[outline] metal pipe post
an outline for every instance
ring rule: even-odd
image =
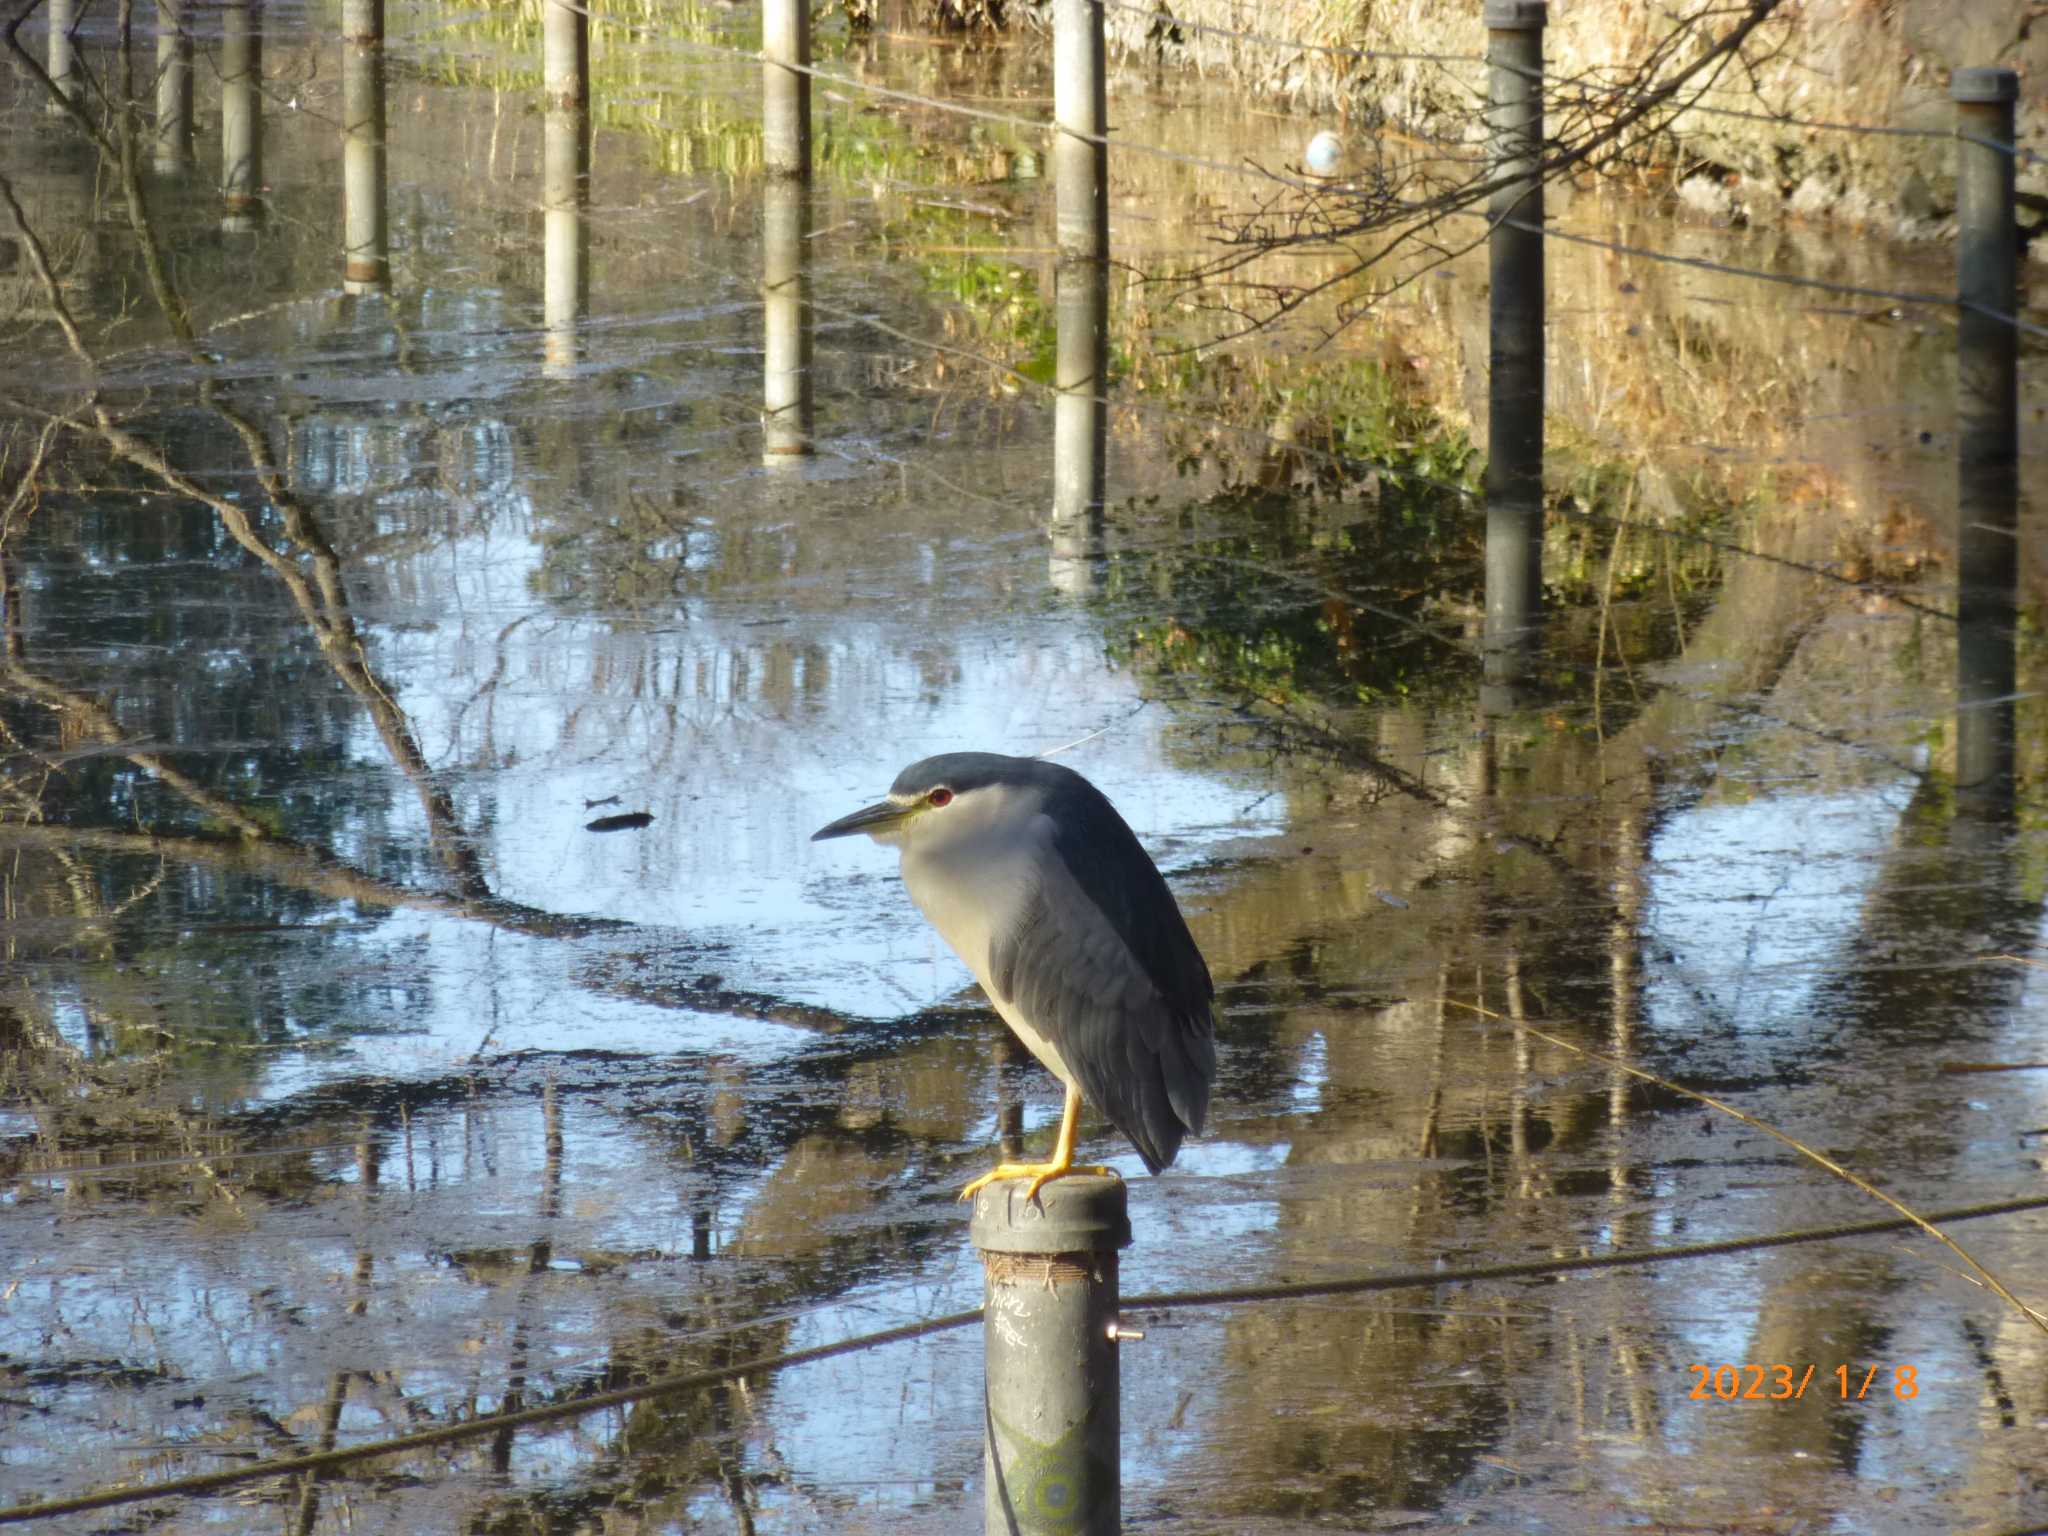
[[[771,176],[809,177],[811,169],[811,77],[807,72],[811,62],[810,13],[808,0],[763,0],[763,151],[765,168]]]
[[[2015,193],[2016,72],[2005,68],[1962,68],[1951,76],[1958,131],[1958,563],[1957,786],[1959,794],[2010,802],[2014,765],[2014,711],[2017,574],[2018,414],[2016,305],[2018,244]]]
[[[342,76],[344,243],[344,291],[353,294],[382,291],[389,283],[383,0],[342,0],[343,49]]]
[[[226,0],[221,13],[220,71],[222,95],[222,185],[224,204],[222,228],[230,233],[254,231],[262,215],[261,14],[252,0]]]
[[[185,0],[157,0],[157,81],[154,161],[158,171],[168,173],[183,169],[192,162],[194,80],[192,36],[185,25]]]
[[[1060,262],[1056,271],[1056,347],[1054,449],[1054,497],[1051,530],[1050,578],[1055,589],[1076,596],[1094,590],[1103,541],[1108,403],[1106,398],[1108,271],[1101,262],[1073,260]]]
[[[1525,671],[1542,609],[1544,346],[1545,279],[1542,187],[1535,177],[1543,139],[1542,54],[1547,7],[1543,0],[1485,0],[1484,19],[1488,30],[1490,155],[1491,177],[1505,182],[1490,197],[1490,363],[1484,669],[1487,683],[1511,686]]]
[[[589,13],[582,0],[543,0],[543,74],[547,108],[584,109],[588,102],[589,40]]]
[[[1104,260],[1108,256],[1106,58],[1102,0],[1053,0],[1056,137],[1053,147],[1057,205],[1057,244],[1062,256]]]
[[[1117,1536],[1120,1531],[1118,1305],[1118,1251],[1131,1242],[1124,1184],[1118,1178],[1076,1174],[1051,1181],[1028,1203],[1023,1181],[1002,1181],[976,1195],[970,1232],[985,1269],[985,1528],[993,1536]]]

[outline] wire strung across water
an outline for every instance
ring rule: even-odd
[[[0,1524],[15,1524],[162,1499],[210,1493],[272,1478],[329,1472],[360,1462],[579,1417],[601,1410],[967,1327],[983,1315],[977,1309],[947,1314],[819,1346],[589,1394],[567,1401],[485,1416],[408,1435],[138,1486],[111,1487],[72,1497],[0,1507]],[[1919,1228],[1904,1218],[1888,1218],[1658,1249],[1449,1269],[1332,1278],[1324,1280],[1170,1293],[1144,1293],[1122,1299],[1124,1308],[1155,1311],[1299,1300],[1510,1279],[1528,1279],[1672,1262]],[[1926,1222],[1947,1224],[2048,1208],[2048,1197],[2030,1197],[1928,1214]]]

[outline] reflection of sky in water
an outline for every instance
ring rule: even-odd
[[[1643,943],[1649,958],[1643,1006],[1650,1028],[1672,1043],[1707,1035],[1786,1036],[1794,1049],[1827,1019],[1822,995],[1857,958],[1916,786],[1904,779],[1867,789],[1695,806],[1673,817],[1654,838]],[[1944,1389],[1977,1369],[1958,1348],[1948,1298],[1966,1299],[1955,1265],[1924,1243],[1897,1238],[1843,1245],[1819,1260],[1798,1250],[1731,1257],[1684,1267],[1683,1304],[1664,1307],[1665,1355],[1679,1383],[1662,1421],[1669,1446],[1683,1455],[1715,1455],[1727,1414],[1777,1410],[1769,1404],[1691,1401],[1692,1365],[1789,1364],[1797,1377],[1813,1364],[1809,1411],[1863,1416],[1912,1411],[1921,1428],[1914,1434],[1865,1433],[1858,1441],[1856,1477],[1872,1487],[1923,1487],[1969,1475],[1974,1395]],[[1661,1243],[1685,1243],[1787,1228],[1840,1199],[1843,1220],[1882,1215],[1794,1155],[1723,1121],[1708,1156],[1737,1158],[1724,1174],[1707,1167],[1659,1179],[1655,1224]],[[1883,1111],[1847,1107],[1889,1104],[1856,1071],[1806,1063],[1815,1080],[1730,1095],[1796,1136],[1835,1127],[1825,1146],[1886,1184],[1930,1177],[1934,1170],[1889,1168],[1885,1127],[1853,1119]],[[1786,1341],[1783,1318],[1820,1265],[1861,1265],[1901,1276],[1917,1304],[1886,1309],[1877,1351],[1855,1355],[1855,1328],[1874,1317],[1866,1302],[1844,1311],[1821,1338],[1811,1326]],[[1956,1161],[1994,1168],[2007,1154],[2018,1101],[2033,1086],[2006,1073],[1981,1085],[1997,1106],[1939,1092]],[[1842,1405],[1833,1371],[1845,1363],[1856,1373],[1881,1366],[1871,1403]],[[2024,1054],[2027,1011],[2023,1000],[2007,1011],[1990,1057]],[[1902,1405],[1890,1397],[1891,1371],[1902,1362],[1917,1367],[1925,1384],[1920,1402]],[[1956,1229],[1958,1238],[1992,1252],[2000,1245],[1991,1223]],[[1902,1187],[1910,1202],[1926,1209],[1940,1203]],[[1843,1516],[1823,1528],[1848,1531],[1865,1527]]]
[[[521,409],[538,340],[511,330],[501,292],[430,284],[410,341],[433,365],[396,375],[381,330],[358,363],[294,383],[318,408],[295,423],[299,482],[339,498],[372,498],[378,542],[350,571],[370,649],[482,849],[493,889],[518,902],[649,925],[619,945],[675,959],[654,987],[699,975],[859,1013],[896,1014],[954,993],[968,977],[910,908],[890,853],[863,842],[811,845],[812,828],[875,797],[910,758],[964,745],[1030,752],[1111,727],[1064,758],[1103,784],[1171,874],[1236,836],[1285,825],[1287,805],[1178,768],[1137,680],[1106,666],[1097,615],[1061,601],[1033,512],[1038,463],[920,437],[902,469],[1003,493],[964,519],[884,504],[858,537],[815,538],[814,506],[851,518],[869,511],[820,489],[896,482],[849,457],[772,478],[737,460],[726,428],[698,421],[596,450],[580,424],[634,420],[688,398],[723,399],[752,368],[752,299],[733,304],[725,376],[666,358],[684,312],[589,322],[589,377],[611,368],[617,398],[551,394],[589,458],[536,451],[531,422],[345,416],[397,400]],[[54,1318],[72,1356],[122,1359],[156,1328],[185,1358],[269,1406],[318,1402],[330,1324],[349,1364],[390,1364],[389,1330],[404,1328],[404,1375],[429,1408],[496,1403],[526,1242],[547,1235],[564,1272],[584,1250],[656,1250],[599,1289],[535,1289],[534,1370],[606,1363],[615,1341],[728,1271],[680,1263],[702,1204],[722,1255],[757,1213],[803,1183],[769,1152],[713,1195],[663,1139],[675,1126],[564,1093],[563,1216],[541,1218],[538,1106],[493,1100],[489,1087],[471,1103],[423,1108],[406,1123],[421,1185],[388,1137],[380,1185],[359,1184],[347,1152],[323,1153],[313,1196],[246,1205],[267,1241],[239,1249],[179,1215],[77,1212],[23,1223],[21,1304],[0,1314],[0,1348],[47,1353]],[[743,1066],[790,1055],[818,1037],[786,1026],[644,1002],[605,989],[612,940],[545,941],[430,912],[401,909],[323,939],[318,960],[359,980],[343,1017],[297,1019],[319,1048],[264,1056],[263,1094],[282,1097],[343,1077],[456,1075],[476,1053],[713,1052]],[[1880,880],[1907,790],[1892,788],[1691,807],[1659,826],[1644,931],[1646,1028],[1662,1039],[1799,1029]],[[1398,1162],[1288,1163],[1317,1116],[1377,1118],[1425,1080],[1419,1042],[1389,1033],[1386,1095],[1364,1098],[1342,1035],[1309,1028],[1274,1095],[1298,1124],[1244,1131],[1237,1104],[1159,1180],[1091,1115],[1091,1146],[1133,1180],[1127,1293],[1426,1261],[1431,1244],[1471,1250],[1476,1229],[1415,1221],[1414,1261],[1377,1207],[1412,1208],[1446,1171]],[[802,1529],[838,1529],[837,1510],[879,1511],[873,1529],[911,1528],[978,1478],[978,1340],[972,1331],[794,1371],[759,1389],[770,1408],[746,1454],[792,1480],[760,1498]],[[1768,1408],[1686,1403],[1684,1362],[1749,1359],[1772,1318],[1774,1259],[1738,1256],[1669,1272],[1398,1303],[1402,1307],[1554,1306],[1577,1340],[1641,1330],[1661,1411],[1650,1455],[1716,1450],[1733,1415]],[[1135,1489],[1179,1491],[1162,1464],[1227,1462],[1265,1385],[1218,1375],[1239,1312],[1157,1322],[1126,1373],[1127,1472]],[[683,488],[666,558],[705,578],[723,561],[752,585],[618,610],[566,593],[595,561],[547,541],[601,537],[604,518],[560,516],[563,502],[608,503],[621,478],[638,490]],[[1662,1159],[1691,1121],[1646,1119],[1654,1236],[1669,1242],[1793,1225],[1820,1181],[1754,1160]],[[975,1303],[980,1274],[951,1229],[931,1250],[819,1307],[798,1296],[793,1349]],[[1862,1480],[1904,1488],[1967,1474],[1974,1392],[1950,1390],[1864,1440]],[[1975,1380],[1946,1298],[1961,1285],[1924,1254],[1897,1262],[1910,1282],[1884,1301],[1890,1354]],[[609,1424],[522,1435],[515,1478],[574,1477]],[[1416,1397],[1376,1401],[1379,1364],[1311,1405],[1307,1439],[1359,1412],[1428,1413]],[[425,849],[418,805],[402,787],[340,840],[366,859],[386,837]],[[1969,1085],[1993,1105],[1984,1130],[2041,1123],[2042,1074]],[[952,1221],[946,1192],[895,1186],[883,1213],[827,1216],[839,1232],[897,1219]],[[1995,1038],[2014,1058],[2037,1054],[2042,981],[2030,972]],[[378,1255],[369,1317],[340,1318],[359,1249]],[[993,1143],[992,1067],[978,1081],[966,1144]],[[598,837],[583,822],[614,809],[653,812],[648,830]],[[1032,1067],[1026,1121],[1041,1138],[1057,1111],[1045,1076]],[[1532,1392],[1531,1438],[1488,1447],[1542,1464],[1542,1399]],[[1295,1313],[1310,1328],[1357,1329],[1369,1307]],[[1483,1377],[1489,1345],[1442,1361],[1447,1380]],[[315,1324],[281,1329],[263,1294],[274,1286]],[[343,1434],[370,1436],[390,1424],[352,1398]],[[1184,1383],[1201,1388],[1184,1432],[1162,1431]],[[53,1001],[58,1032],[85,1046],[83,1009]],[[731,1515],[709,1490],[682,1507],[714,1528]],[[1817,1107],[1795,1089],[1756,1095],[1794,1116]],[[1600,1231],[1607,1208],[1543,1202]],[[366,722],[350,744],[362,762],[386,760]],[[1505,1495],[1493,1512],[1534,1528],[1544,1520]],[[1863,1135],[1821,1105],[1810,1123]],[[1510,1248],[1522,1235],[1504,1221],[1482,1230]],[[1539,1247],[1577,1240],[1531,1224]],[[1335,997],[1358,977],[1318,975]]]
[[[775,1022],[677,1008],[604,993],[579,982],[579,969],[590,957],[560,940],[539,939],[429,912],[401,909],[362,934],[352,934],[328,951],[324,963],[339,969],[358,964],[367,976],[387,977],[385,1014],[363,1011],[326,1023],[346,1045],[340,1053],[279,1055],[265,1072],[263,1096],[284,1098],[342,1074],[430,1076],[458,1070],[472,1058],[524,1051],[716,1052],[748,1060],[764,1060],[816,1039],[815,1033]],[[375,998],[376,990],[366,986],[357,998]]]
[[[1652,1029],[1682,1036],[1710,1023],[1748,1030],[1784,1027],[1795,1019],[1829,975],[1829,962],[1848,945],[1912,787],[1900,784],[1847,794],[1775,798],[1694,807],[1670,819],[1652,842],[1645,944],[1658,958],[1646,996],[1646,1014]]]
[[[562,912],[618,917],[729,947],[710,964],[727,982],[872,1016],[904,1013],[957,992],[968,975],[920,922],[895,877],[895,855],[864,842],[812,845],[816,827],[881,795],[905,763],[932,752],[977,747],[1029,754],[1108,728],[1062,757],[1103,786],[1167,870],[1221,841],[1281,824],[1285,802],[1271,797],[1248,816],[1246,792],[1176,767],[1164,751],[1165,711],[1145,710],[1138,680],[1105,664],[1099,628],[1084,611],[994,614],[984,591],[935,589],[905,604],[877,596],[788,616],[750,602],[697,601],[687,623],[639,627],[559,615],[533,594],[539,543],[505,536],[467,538],[410,564],[408,582],[457,595],[434,617],[400,601],[376,648],[431,762],[485,769],[460,809],[481,832],[494,890],[507,898]],[[648,829],[604,836],[583,830],[592,817],[626,809],[652,812]],[[1043,553],[1018,550],[1000,563],[1043,580]],[[543,1001],[529,991],[499,1002],[508,1013]]]
[[[973,1327],[794,1369],[779,1376],[774,1387],[776,1431],[786,1444],[806,1447],[797,1471],[798,1486],[827,1502],[896,1509],[929,1498],[935,1482],[957,1487],[978,1480],[980,1468],[981,1337]],[[838,1302],[806,1312],[792,1328],[788,1348],[802,1350],[929,1316],[975,1308],[982,1300],[981,1266],[962,1248],[913,1286],[855,1290]],[[891,1383],[888,1401],[879,1401],[872,1385],[880,1379]]]

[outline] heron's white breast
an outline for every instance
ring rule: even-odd
[[[995,940],[1021,919],[1038,886],[1037,858],[1044,856],[1048,828],[1040,817],[1028,836],[1005,835],[992,829],[990,836],[958,839],[939,849],[905,846],[902,853],[902,876],[915,904],[949,946],[965,962],[997,1010],[1037,1058],[1063,1082],[1071,1082],[1071,1074],[1044,1034],[997,991],[991,976]]]

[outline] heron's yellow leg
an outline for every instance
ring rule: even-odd
[[[968,1184],[959,1196],[961,1200],[970,1200],[987,1185],[997,1181],[1022,1178],[1031,1180],[1026,1201],[1035,1200],[1040,1188],[1051,1179],[1075,1173],[1109,1176],[1113,1171],[1100,1165],[1075,1165],[1073,1156],[1082,1101],[1078,1088],[1068,1085],[1062,1119],[1052,1159],[1045,1163],[999,1163],[995,1169]]]

